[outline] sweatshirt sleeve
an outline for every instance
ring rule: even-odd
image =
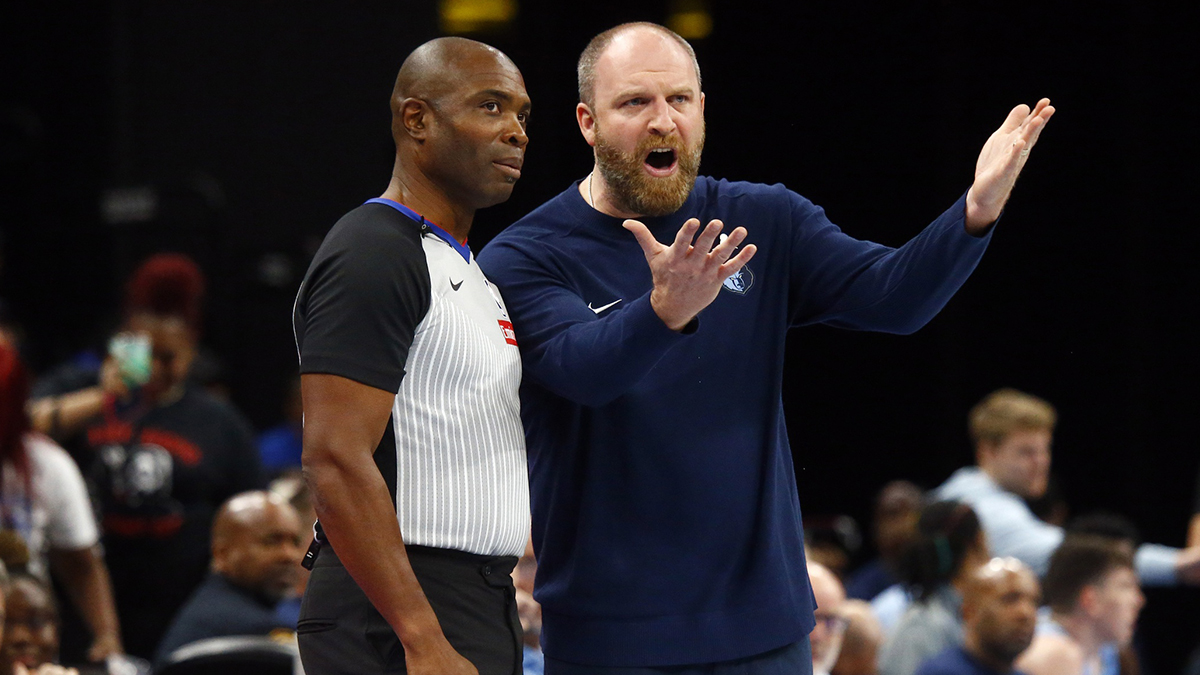
[[[1051,557],[1064,538],[1063,528],[1040,521],[1017,496],[1001,494],[995,496],[973,501],[972,505],[984,526],[993,552],[998,555],[1012,555],[1026,563],[1042,578],[1047,572]],[[1176,584],[1175,566],[1180,550],[1171,547],[1155,544],[1142,544],[1135,554],[1135,567],[1142,584],[1148,586],[1163,586]]]
[[[905,334],[915,332],[933,318],[949,300],[976,267],[990,240],[992,229],[983,237],[972,236],[965,231],[965,194],[915,237],[897,249],[855,239],[830,222],[823,210],[802,197],[793,194],[793,229],[790,277],[790,303],[792,325],[823,323],[837,327]]]
[[[696,330],[697,319],[680,333],[670,330],[654,312],[647,293],[638,298],[624,299],[617,305],[601,310],[591,308],[564,276],[555,272],[556,266],[548,254],[535,258],[524,249],[532,243],[526,240],[493,242],[480,253],[478,262],[488,277],[500,290],[512,319],[523,359],[524,376],[560,396],[582,405],[597,406],[610,402],[637,384],[672,347],[685,341]]]

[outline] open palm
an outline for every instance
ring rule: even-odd
[[[1011,193],[1013,186],[1041,132],[1055,111],[1048,98],[1042,98],[1032,111],[1024,104],[1016,106],[1008,115],[1004,122],[987,140],[977,160],[975,179],[967,198],[967,230],[979,233],[997,219]]]

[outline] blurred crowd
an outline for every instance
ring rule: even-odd
[[[201,347],[206,279],[192,260],[176,253],[149,257],[129,278],[111,339],[37,375],[24,366],[21,325],[0,300],[0,606],[3,612],[0,675],[64,662],[91,673],[168,673],[208,641],[246,635],[286,646],[292,644],[307,572],[298,564],[311,540],[314,513],[301,472],[301,403],[298,377],[290,385],[278,426],[256,434],[210,374],[220,371],[220,358]],[[870,547],[860,547],[857,524],[847,517],[809,519],[807,562],[819,610],[811,639],[814,673],[837,675],[892,675],[1023,672],[1032,675],[1139,675],[1145,671],[1136,634],[1144,586],[1200,585],[1200,515],[1193,519],[1187,548],[1141,542],[1135,525],[1115,513],[1088,514],[1065,522],[1061,503],[1047,497],[1056,411],[1048,401],[1007,388],[986,397],[968,414],[976,461],[929,491],[903,480],[885,484],[875,498]],[[531,543],[512,575],[524,638],[526,673],[541,673],[540,610],[534,597],[536,562]],[[878,555],[857,565],[859,548]],[[1199,655],[1189,665],[1188,675],[1200,675]]]

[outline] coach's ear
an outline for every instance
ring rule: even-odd
[[[576,113],[578,125],[585,140],[590,146],[595,146],[595,117],[587,104],[581,102],[577,104]]]

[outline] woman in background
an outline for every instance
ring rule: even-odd
[[[900,576],[916,600],[907,610],[880,652],[880,675],[912,675],[922,663],[948,648],[963,644],[963,631],[961,615],[962,591],[972,574],[990,559],[987,543],[976,514],[967,504],[954,501],[941,501],[923,507],[917,526],[917,533],[901,560]]]
[[[93,640],[88,656],[95,662],[123,652],[109,577],[99,546],[99,534],[83,479],[73,460],[49,438],[31,431],[26,406],[29,390],[28,374],[13,348],[0,343],[0,540],[6,542],[4,549],[11,557],[7,562],[14,567],[24,567],[29,573],[45,582],[52,570],[92,630]]]

